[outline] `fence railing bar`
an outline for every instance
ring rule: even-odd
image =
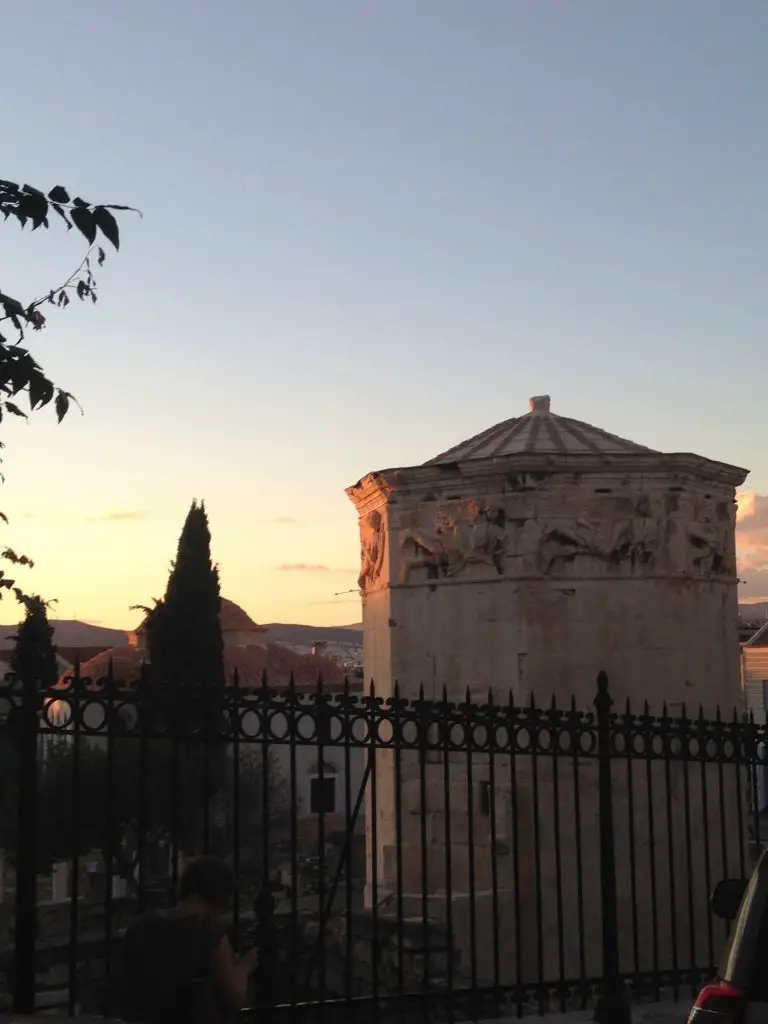
[[[453,878],[452,833],[451,728],[451,720],[444,711],[445,719],[441,726],[444,797],[445,801],[444,824],[444,840],[446,883],[445,910],[446,918],[446,941],[447,949],[446,982],[450,992],[454,987],[454,942],[453,919]],[[454,1018],[453,1003],[448,1003],[448,1024],[453,1024]],[[443,687],[443,703],[445,709],[448,705],[447,690]],[[398,917],[402,918],[402,905],[400,905]],[[400,925],[400,934],[402,934],[402,925]]]
[[[624,717],[626,732],[627,753],[626,767],[628,834],[630,889],[630,903],[632,910],[632,920],[631,924],[633,968],[635,973],[639,973],[640,969],[639,925],[638,906],[637,865],[635,820],[634,759],[631,755],[634,744],[633,718],[629,699],[627,699]]]
[[[608,679],[605,672],[600,672],[597,681],[597,693],[594,701],[597,717],[598,747],[598,765],[601,904],[602,922],[602,962],[603,976],[599,998],[595,1010],[595,1021],[599,1024],[631,1024],[631,1012],[626,992],[621,982],[619,951],[619,930],[617,900],[615,836],[613,808],[612,755],[612,701],[608,689]]]
[[[534,696],[532,694],[530,708],[530,733],[531,797],[532,809],[535,906],[536,910],[536,937],[535,941],[536,959],[536,978],[539,994],[539,1013],[544,1014],[546,1007],[546,995],[544,953],[544,929],[541,830],[539,772],[539,759],[538,748],[540,740],[540,725]]]
[[[685,835],[685,850],[687,902],[690,962],[694,966],[697,962],[697,935],[695,905],[694,884],[695,873],[693,853],[692,828],[692,811],[689,772],[688,750],[682,760],[683,790],[683,811]],[[681,709],[681,720],[683,731],[687,731],[688,721],[685,703]]]
[[[492,938],[493,977],[494,990],[498,991],[501,984],[499,897],[497,825],[496,760],[496,722],[492,721],[488,728],[488,770],[490,845],[491,873],[491,916]],[[493,694],[489,689],[488,700],[488,707],[493,707]],[[493,1010],[497,1015],[500,1011],[500,1003],[497,999]]]
[[[713,881],[711,860],[710,839],[709,795],[707,784],[707,774],[708,766],[706,759],[705,721],[703,711],[703,706],[699,704],[697,721],[700,767],[700,789],[702,808],[702,825],[704,837],[704,870],[706,893],[712,892]],[[707,931],[707,946],[708,962],[713,963],[715,958],[714,945],[714,927],[713,916],[710,912],[706,915]]]
[[[663,737],[663,764],[665,784],[665,802],[667,837],[667,872],[669,888],[668,923],[671,946],[672,969],[674,977],[673,992],[675,1000],[680,996],[677,982],[677,973],[679,964],[678,945],[677,890],[675,868],[675,830],[672,800],[673,788],[671,772],[673,763],[671,746],[675,741],[672,721],[669,717],[666,703],[664,702],[662,714],[662,726],[665,730]]]
[[[475,847],[474,812],[473,733],[474,718],[470,692],[467,687],[463,709],[463,736],[466,754],[467,806],[466,810],[467,820],[467,874],[469,921],[470,984],[473,991],[478,987],[478,967],[477,944]],[[472,1005],[473,1019],[477,1014],[477,1006]]]

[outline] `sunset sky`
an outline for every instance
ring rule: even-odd
[[[15,5],[12,32],[20,44],[4,47],[1,75],[13,105],[7,117],[0,176],[46,188],[61,183],[91,201],[130,203],[145,214],[122,220],[124,245],[102,268],[100,302],[53,314],[33,348],[45,368],[83,403],[60,427],[49,412],[3,427],[5,477],[0,506],[11,518],[7,542],[38,561],[23,585],[58,600],[54,615],[125,627],[136,620],[128,606],[161,595],[181,523],[193,497],[206,499],[225,593],[258,619],[342,624],[360,618],[354,587],[359,553],[355,514],[343,490],[370,469],[417,463],[497,421],[526,412],[529,395],[551,393],[553,408],[654,448],[694,452],[751,468],[741,524],[743,599],[768,595],[768,455],[765,448],[768,366],[768,129],[768,4],[763,0],[642,0],[482,0],[243,0],[40,3]],[[83,255],[82,239],[58,229],[30,235],[9,224],[0,231],[2,289],[27,301],[65,279]]]

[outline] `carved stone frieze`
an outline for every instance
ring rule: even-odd
[[[666,573],[704,577],[732,576],[735,572],[733,503],[689,494],[682,500],[678,494],[659,490],[651,493],[583,495],[580,509],[572,494],[565,493],[556,501],[552,495],[539,509],[532,505],[530,495],[505,495],[496,499],[455,500],[437,505],[422,505],[405,513],[397,531],[396,574],[401,583],[410,581],[417,570],[425,570],[427,580],[459,577],[470,571],[473,579],[485,576],[549,576],[637,575]]]
[[[500,575],[504,574],[508,543],[506,516],[504,508],[490,507],[478,501],[467,501],[459,504],[455,514],[441,512],[436,515],[433,528],[405,527],[400,536],[401,568],[400,579],[406,583],[415,569],[426,568],[428,578],[455,577],[471,565],[487,566]]]
[[[366,592],[380,577],[384,562],[386,542],[386,533],[381,512],[374,510],[361,519],[360,524],[361,552],[361,567],[358,579],[358,586],[362,592]]]
[[[734,545],[735,513],[732,504],[725,501],[715,502],[710,497],[705,497],[694,504],[693,515],[686,524],[687,556],[686,571],[693,575],[702,576],[730,576],[735,574]]]

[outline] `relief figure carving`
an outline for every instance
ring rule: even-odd
[[[365,519],[361,525],[361,568],[358,580],[358,588],[364,592],[380,575],[383,567],[386,538],[382,516],[379,511],[372,511]]]
[[[433,530],[417,528],[409,528],[404,531],[400,543],[402,557],[401,582],[408,582],[412,571],[421,568],[426,568],[429,579],[435,579],[447,574],[448,568],[462,557],[462,541],[460,524],[457,519],[441,512],[436,518]]]
[[[732,511],[725,502],[715,507],[710,498],[705,498],[699,510],[699,515],[687,524],[688,560],[687,570],[695,575],[710,576],[727,576],[735,573],[731,552],[733,531],[732,520]]]
[[[562,562],[572,562],[577,556],[607,557],[601,537],[600,524],[585,514],[569,524],[544,524],[539,551],[539,566],[542,573],[546,576],[556,564]]]
[[[633,567],[640,565],[650,568],[654,566],[660,558],[665,532],[663,507],[660,500],[648,495],[643,495],[638,500],[632,518],[621,526],[613,543],[609,558],[615,564],[628,563]]]
[[[499,575],[503,575],[509,540],[506,530],[506,512],[500,508],[486,508],[476,502],[470,502],[466,507],[470,525],[467,541],[460,557],[447,569],[447,575],[454,576],[468,566],[475,564],[485,564],[493,567]]]
[[[455,577],[471,565],[487,565],[494,568],[499,575],[503,574],[508,542],[504,509],[487,508],[476,502],[469,502],[463,507],[467,517],[452,516],[445,513],[438,514],[433,531],[413,527],[405,531],[401,540],[402,561],[401,582],[407,582],[415,569],[425,568],[430,579]]]

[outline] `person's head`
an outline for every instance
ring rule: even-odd
[[[230,908],[235,888],[234,876],[228,866],[218,858],[211,856],[201,856],[191,861],[186,867],[180,880],[179,897],[182,902],[195,901],[211,913],[216,914],[225,913]]]

